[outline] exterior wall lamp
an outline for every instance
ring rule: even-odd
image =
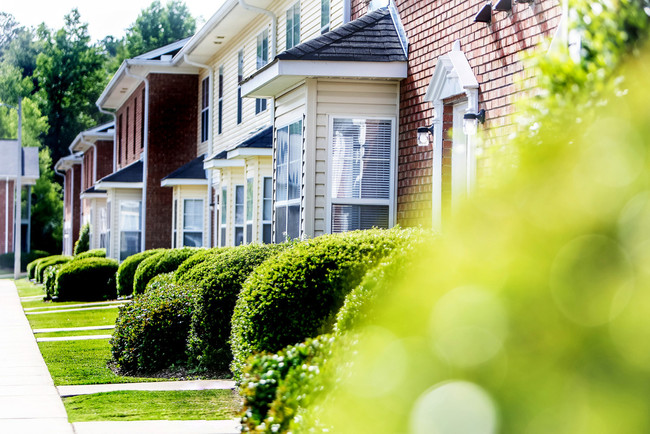
[[[479,123],[483,124],[485,121],[485,110],[481,109],[478,113],[468,113],[464,114],[463,119],[463,128],[465,135],[472,136],[476,134]]]
[[[433,124],[429,127],[418,127],[417,134],[417,144],[422,147],[430,145],[430,137],[433,136],[434,130],[434,126]]]
[[[512,0],[498,0],[496,4],[494,6],[494,11],[506,12],[510,12],[512,9]]]
[[[490,1],[483,6],[475,16],[474,18],[474,22],[477,22],[489,24],[491,23],[492,13],[492,5]]]

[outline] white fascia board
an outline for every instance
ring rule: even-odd
[[[107,198],[107,193],[81,193],[80,196],[81,199],[100,199]]]
[[[138,182],[134,183],[130,182],[96,182],[95,187],[100,190],[113,189],[143,189],[143,182]]]
[[[61,158],[56,164],[55,166],[55,170],[62,171],[66,171],[73,167],[73,166],[77,164],[81,164],[81,158],[75,155],[76,156],[69,156]]]
[[[240,148],[229,151],[227,155],[228,159],[235,159],[239,157],[253,157],[257,156],[261,157],[266,156],[273,157],[273,150],[269,148]]]
[[[161,187],[170,187],[182,185],[199,186],[205,185],[206,186],[208,185],[208,181],[205,179],[166,179],[161,181]]]
[[[38,179],[39,178],[27,177],[23,177],[25,176],[21,177],[21,183],[24,185],[35,185]]]
[[[208,170],[211,169],[215,169],[231,167],[245,167],[245,161],[241,159],[235,159],[231,160],[223,159],[219,159],[217,160],[208,160],[204,162],[204,169]]]
[[[264,88],[270,85],[275,81],[284,78],[296,77],[293,81],[297,82],[306,78],[339,78],[362,79],[402,79],[407,77],[407,62],[370,62],[348,61],[314,61],[292,60],[278,60],[242,83],[242,95],[246,97],[259,97],[263,96],[270,97],[277,96],[277,91],[265,92]]]

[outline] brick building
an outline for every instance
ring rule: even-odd
[[[478,185],[491,172],[489,154],[485,149],[509,134],[517,96],[520,90],[516,84],[517,77],[527,78],[521,60],[522,54],[538,46],[543,39],[554,37],[563,15],[560,1],[550,0],[517,3],[507,0],[489,7],[482,2],[467,0],[440,3],[415,0],[396,0],[394,6],[398,12],[409,43],[408,58],[408,76],[400,82],[399,150],[397,191],[397,223],[407,226],[417,224],[440,226],[452,211],[455,203]],[[486,117],[482,129],[482,143],[463,130],[463,119],[467,113],[477,113],[485,109]],[[417,146],[417,128],[434,126],[431,143],[426,146]],[[351,0],[352,19],[368,13],[369,3],[363,0]],[[473,20],[480,10],[488,23]]]
[[[81,205],[80,198],[82,182],[82,172],[81,168],[82,158],[81,154],[77,153],[62,158],[55,164],[55,172],[64,177],[63,188],[63,228],[62,253],[66,255],[72,255],[73,251],[74,245],[78,239],[81,225]]]

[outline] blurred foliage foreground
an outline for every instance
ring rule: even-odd
[[[359,329],[352,351],[343,351],[330,376],[331,392],[305,414],[337,433],[591,433],[650,433],[650,166],[649,55],[623,70],[628,92],[623,96],[612,96],[593,121],[576,123],[577,114],[565,113],[566,129],[573,141],[540,133],[535,145],[520,144],[519,166],[503,183],[504,187],[476,198],[454,218],[441,239],[413,258],[416,262],[403,281],[380,300],[372,320]]]

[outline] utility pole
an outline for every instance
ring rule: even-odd
[[[18,113],[18,135],[17,144],[18,148],[17,157],[17,174],[15,184],[15,191],[14,198],[15,208],[14,231],[14,279],[18,279],[20,275],[21,269],[22,232],[22,174],[23,166],[22,143],[22,97],[19,97],[17,109]]]

